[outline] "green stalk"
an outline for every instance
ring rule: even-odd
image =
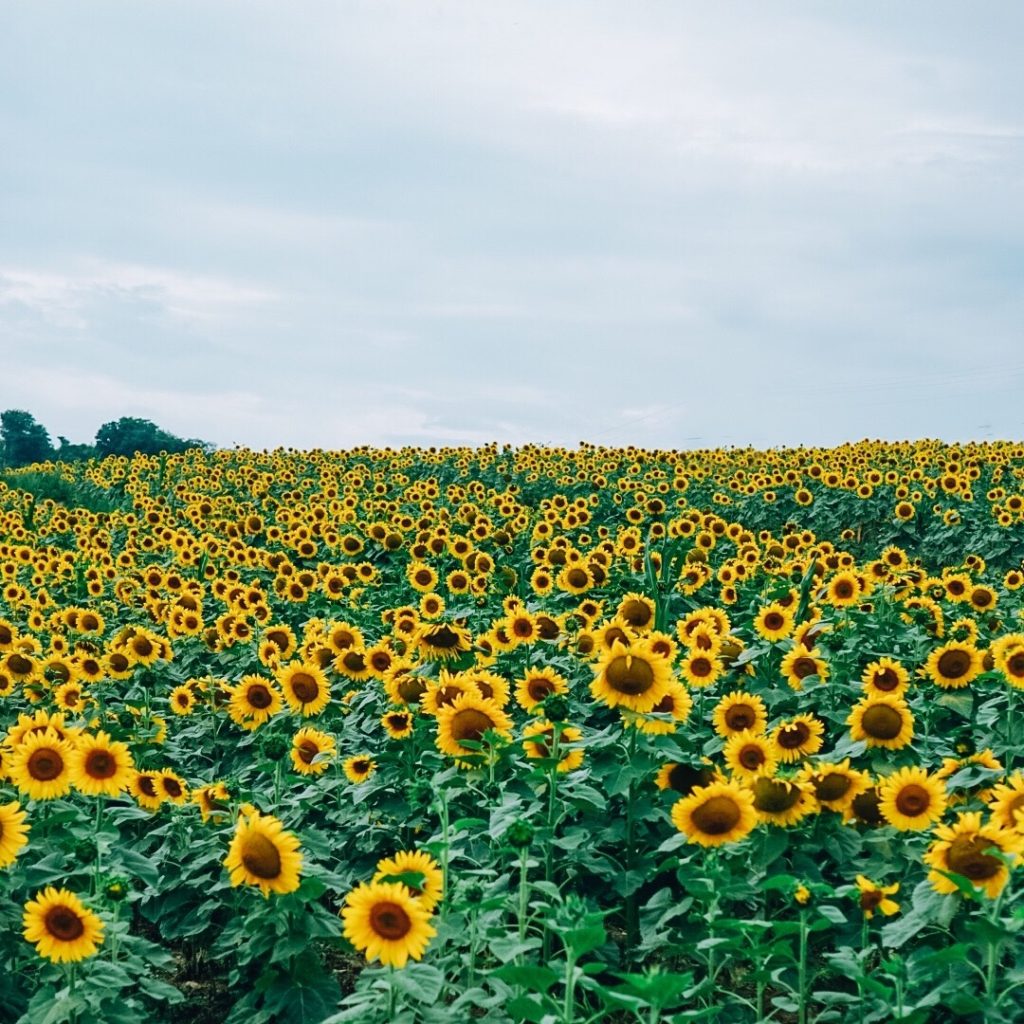
[[[567,955],[565,985],[565,993],[563,1011],[563,1019],[566,1024],[573,1024],[574,1016],[574,1003],[576,958],[572,950],[567,948]]]
[[[441,912],[444,916],[447,912],[449,889],[449,860],[450,826],[449,811],[447,800],[446,790],[442,790],[439,802],[439,811],[441,820],[442,830],[441,865],[442,875],[442,889]]]
[[[806,1024],[807,1018],[806,994],[807,980],[807,962],[808,942],[807,911],[801,908],[800,915],[798,973],[798,1024]]]
[[[861,943],[861,975],[857,980],[859,1018],[860,1024],[864,1024],[864,1015],[865,1011],[864,1000],[863,974],[866,969],[869,952],[869,923],[866,914],[862,914]]]
[[[520,850],[520,862],[518,908],[518,936],[520,943],[525,940],[527,925],[527,909],[529,888],[528,883],[528,846],[522,846]]]
[[[624,911],[626,930],[626,942],[629,959],[632,959],[633,952],[639,944],[639,911],[635,890],[626,895]],[[627,877],[632,871],[634,859],[634,806],[636,794],[635,776],[630,783],[627,795],[625,846],[624,855]],[[631,772],[634,766],[638,731],[635,726],[631,730],[627,758],[627,765]]]
[[[102,865],[101,862],[101,842],[100,833],[102,821],[103,799],[101,796],[96,796],[96,812],[94,822],[95,859],[94,864],[92,892],[95,896],[99,891],[100,878]]]

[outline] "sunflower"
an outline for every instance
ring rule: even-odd
[[[708,785],[695,787],[692,792],[675,803],[671,812],[671,819],[678,830],[686,834],[689,842],[705,846],[717,846],[742,840],[756,827],[758,820],[752,792],[733,782],[713,782]]]
[[[384,689],[391,703],[396,704],[412,705],[419,704],[427,688],[427,680],[413,673],[413,665],[407,661],[395,662],[385,676],[384,681]]]
[[[526,724],[523,731],[523,746],[528,759],[545,759],[553,757],[554,726],[551,722],[541,719]],[[563,726],[560,731],[558,739],[558,749],[559,759],[557,767],[558,772],[568,772],[577,769],[582,763],[584,755],[582,750],[570,745],[582,740],[582,732],[575,727]]]
[[[631,591],[620,602],[616,614],[627,622],[632,629],[638,632],[647,632],[653,627],[655,618],[655,603],[649,597]]]
[[[898,882],[888,886],[879,886],[863,875],[856,875],[856,882],[859,892],[859,903],[866,919],[871,919],[876,909],[886,916],[891,916],[899,912],[899,903],[889,898],[899,891],[900,886]]]
[[[135,770],[131,754],[126,744],[112,739],[102,730],[93,736],[87,735],[81,736],[69,757],[69,768],[73,785],[83,794],[95,796],[103,795],[115,796],[130,786]]]
[[[65,889],[58,890],[51,886],[36,894],[35,899],[26,903],[23,916],[23,937],[36,945],[37,954],[54,962],[76,962],[95,954],[103,941],[104,924],[97,915],[85,907],[78,896]]]
[[[1011,685],[1018,689],[1024,689],[1024,643],[1018,641],[1012,644],[1005,645],[995,659],[995,664]]]
[[[534,711],[543,700],[554,694],[564,694],[568,692],[568,683],[558,672],[548,668],[531,668],[517,682],[515,692],[515,700],[525,711]]]
[[[845,814],[849,811],[854,800],[872,786],[870,775],[850,767],[850,762],[848,758],[839,763],[819,762],[812,766],[808,765],[800,774],[801,778],[812,785],[815,797],[823,808]]]
[[[621,712],[625,727],[635,727],[641,732],[653,735],[662,735],[674,733],[678,724],[685,722],[692,711],[693,701],[687,689],[679,682],[672,680],[668,685],[667,691],[658,703],[648,712],[643,714],[623,708]]]
[[[997,827],[1024,833],[1024,773],[1016,772],[1004,782],[994,787],[990,792],[987,803],[991,818],[991,823]]]
[[[4,805],[0,805],[0,868],[6,868],[12,864],[20,851],[27,843],[27,834],[30,828],[25,823],[26,814],[16,800]]]
[[[344,935],[356,949],[363,951],[369,961],[379,960],[385,966],[403,968],[409,959],[420,960],[430,940],[437,933],[430,923],[430,911],[401,883],[374,882],[361,884],[347,895],[345,906],[341,912],[344,923]]]
[[[818,752],[823,744],[824,723],[812,715],[802,714],[780,723],[770,735],[777,752],[778,759],[784,763],[794,762]]]
[[[684,763],[674,763],[670,762],[662,765],[654,780],[658,790],[670,790],[683,796],[687,796],[699,786],[706,786],[715,781],[722,781],[709,762],[696,766]]]
[[[902,768],[879,782],[880,810],[887,822],[900,830],[926,830],[941,818],[946,807],[947,799],[945,787],[942,781],[930,776],[926,770],[917,766]]]
[[[883,657],[866,665],[861,677],[861,681],[868,696],[881,696],[887,694],[901,697],[907,688],[909,681],[909,673],[898,661],[887,657]]]
[[[935,840],[923,856],[924,863],[933,869],[929,873],[928,878],[936,892],[947,894],[958,892],[957,886],[945,873],[954,873],[965,878],[977,888],[982,888],[989,898],[996,899],[1009,878],[1009,867],[1017,864],[1024,845],[1024,836],[989,823],[982,825],[980,812],[960,813],[953,826],[939,825],[935,830]],[[1011,861],[1008,865],[1004,857]]]
[[[329,735],[316,729],[304,727],[297,731],[293,737],[290,753],[291,762],[295,770],[302,774],[317,775],[327,770],[336,752],[335,740]]]
[[[184,779],[172,770],[165,767],[155,774],[155,784],[164,798],[177,805],[183,805],[188,799],[188,786]]]
[[[148,810],[157,810],[165,799],[163,791],[157,786],[157,771],[137,771],[129,784],[129,790],[140,806]]]
[[[820,657],[820,651],[816,648],[809,650],[800,643],[783,657],[780,667],[781,672],[791,689],[798,691],[802,690],[804,680],[815,675],[821,683],[828,679],[828,664]]]
[[[954,641],[946,644],[933,651],[926,662],[925,671],[935,684],[944,689],[953,689],[965,687],[983,671],[983,655],[972,644]]]
[[[235,723],[248,730],[254,730],[267,721],[281,710],[282,704],[281,694],[274,682],[259,675],[245,675],[235,687],[229,688],[230,698],[228,708],[229,715]]]
[[[723,753],[726,764],[732,774],[743,780],[750,780],[761,774],[773,775],[776,769],[778,761],[774,745],[762,736],[748,730],[731,735],[726,742]]]
[[[64,796],[71,790],[72,782],[69,764],[73,749],[69,742],[60,738],[55,730],[48,728],[41,731],[28,733],[14,749],[7,764],[9,777],[21,793],[34,800],[50,799]]]
[[[272,892],[283,894],[295,891],[299,887],[302,858],[298,840],[292,833],[284,831],[283,825],[277,818],[251,810],[248,814],[240,817],[224,865],[230,873],[232,886],[244,884],[258,886],[265,898]]]
[[[748,785],[753,798],[753,805],[761,821],[781,827],[788,827],[796,824],[809,814],[815,813],[818,809],[812,785],[800,779],[790,780],[762,775],[751,781]]]
[[[467,741],[480,744],[486,732],[493,732],[505,739],[510,738],[511,720],[495,701],[482,698],[474,693],[463,693],[450,705],[441,708],[437,714],[437,728],[436,745],[441,752],[463,758],[479,755],[479,751],[462,745]]]
[[[203,823],[212,819],[216,824],[220,821],[224,812],[228,811],[231,794],[225,783],[221,782],[217,782],[201,787],[194,792],[193,800],[200,808]]]
[[[376,763],[368,754],[361,754],[348,758],[343,764],[343,769],[346,776],[352,784],[359,784],[364,782],[376,771]]]
[[[612,708],[621,706],[640,713],[647,713],[666,696],[671,678],[671,669],[663,658],[651,651],[647,641],[639,640],[626,645],[616,642],[601,658],[596,668],[596,676],[590,687],[592,695]]]
[[[282,688],[285,698],[292,710],[306,717],[319,715],[330,701],[330,686],[324,673],[319,666],[309,660],[293,663],[280,669],[277,674],[277,678]]]
[[[689,684],[696,687],[703,687],[712,685],[724,673],[725,669],[721,661],[711,653],[697,649],[689,651],[680,664],[680,671]]]
[[[889,695],[875,697],[865,696],[853,707],[847,721],[851,728],[851,738],[856,741],[864,741],[868,747],[879,747],[896,750],[906,747],[913,739],[914,718],[909,707],[902,699]]]
[[[754,630],[761,637],[771,643],[777,642],[790,634],[793,630],[795,609],[784,607],[777,602],[773,602],[758,611],[753,621]]]
[[[413,640],[425,660],[438,661],[445,661],[457,658],[463,653],[471,649],[471,636],[467,630],[452,622],[424,623],[413,636]]]
[[[413,735],[414,723],[412,713],[404,709],[387,711],[379,720],[391,739],[401,740]]]
[[[833,576],[826,589],[824,598],[827,602],[835,607],[850,607],[859,601],[862,592],[860,582],[856,574],[852,572],[840,572]]]
[[[450,673],[442,669],[437,680],[427,681],[426,689],[421,700],[420,705],[424,713],[436,716],[442,708],[451,706],[458,697],[468,693],[479,695],[479,689],[462,673]]]
[[[429,854],[423,851],[402,851],[389,858],[381,859],[378,863],[372,881],[376,883],[383,882],[401,882],[426,910],[431,911],[441,901],[443,889],[443,874],[439,865]],[[417,885],[404,879],[392,877],[407,874],[416,874],[422,877]]]
[[[733,691],[720,699],[713,712],[713,724],[715,730],[723,739],[746,730],[760,735],[764,731],[767,721],[767,712],[762,698],[744,691]]]
[[[187,716],[191,714],[196,704],[196,697],[191,687],[186,684],[175,687],[170,693],[169,700],[171,711],[175,714],[181,716]]]

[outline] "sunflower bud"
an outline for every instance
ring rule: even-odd
[[[290,749],[290,745],[288,741],[281,737],[270,737],[264,741],[263,748],[263,754],[271,761],[279,761],[288,755]]]
[[[528,847],[532,842],[534,834],[533,826],[527,821],[520,820],[512,824],[505,833],[505,839],[513,848],[520,849]]]
[[[552,694],[545,699],[543,703],[544,714],[549,721],[554,722],[561,722],[567,719],[569,711],[569,704],[567,699],[561,694]]]

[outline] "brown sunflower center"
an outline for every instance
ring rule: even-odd
[[[705,677],[712,674],[713,667],[711,662],[706,656],[699,656],[690,660],[689,669],[694,676]]]
[[[137,785],[139,790],[146,796],[152,798],[157,796],[153,777],[149,775],[141,774],[137,777]]]
[[[946,652],[938,659],[937,667],[940,674],[947,679],[957,679],[967,674],[971,664],[971,656],[963,650],[954,649]]]
[[[834,801],[842,798],[849,790],[852,784],[850,777],[840,773],[833,772],[817,777],[814,781],[816,796],[823,801]]]
[[[358,652],[350,651],[343,656],[343,664],[348,671],[361,672],[366,668],[364,655]]]
[[[87,775],[95,779],[107,779],[113,777],[117,772],[117,761],[108,750],[98,749],[89,752],[84,762],[84,769]]]
[[[139,657],[148,657],[153,651],[153,645],[146,637],[138,637],[132,643],[132,649]]]
[[[412,922],[404,908],[395,903],[384,901],[373,905],[370,911],[370,925],[374,932],[385,940],[396,941],[407,935],[412,926]]]
[[[272,841],[265,836],[257,833],[248,835],[244,840],[241,860],[248,871],[257,877],[263,879],[274,879],[280,875],[282,867],[280,853]]]
[[[619,655],[610,662],[606,671],[606,679],[611,688],[626,695],[637,695],[645,692],[654,684],[655,676],[652,667],[645,660],[629,655]]]
[[[526,687],[528,693],[533,700],[537,701],[541,701],[554,692],[555,688],[549,679],[542,677],[535,677],[528,680]]]
[[[868,911],[872,911],[877,908],[884,898],[883,893],[879,890],[869,890],[860,894],[860,905],[863,910]]]
[[[986,853],[988,849],[999,849],[995,844],[979,836],[960,836],[953,840],[945,857],[950,870],[976,881],[982,881],[994,877],[1003,865],[999,859]]]
[[[900,733],[903,727],[903,718],[898,710],[887,705],[873,705],[864,712],[861,723],[864,732],[873,739],[888,740],[896,738]]]
[[[835,584],[834,592],[835,596],[844,599],[850,598],[854,594],[854,589],[852,583],[846,580],[842,580]]]
[[[1024,677],[1024,651],[1019,651],[1008,658],[1006,662],[1007,669],[1010,674],[1018,678]]]
[[[810,738],[811,731],[805,722],[794,722],[780,728],[777,735],[777,743],[786,750],[796,750]]]
[[[459,742],[466,740],[480,741],[486,731],[494,727],[494,723],[486,713],[477,709],[470,708],[457,711],[451,720],[451,728],[452,736]]]
[[[852,804],[852,808],[858,820],[870,825],[877,825],[881,823],[882,819],[879,805],[880,801],[877,788],[873,788],[855,797]]]
[[[299,744],[297,748],[297,754],[300,760],[306,764],[311,764],[313,760],[319,752],[319,747],[313,741],[306,739]]]
[[[798,803],[801,793],[799,788],[783,781],[761,778],[753,785],[754,799],[754,804],[757,810],[769,813],[782,813],[791,809]]]
[[[727,796],[721,795],[712,797],[704,802],[692,812],[692,821],[702,832],[708,835],[721,835],[727,833],[739,823],[742,816],[741,809],[737,803]]]
[[[8,660],[8,665],[12,672],[18,675],[24,675],[30,673],[32,669],[32,662],[27,658],[20,654],[12,654]]]
[[[533,625],[529,620],[523,619],[516,619],[513,623],[512,628],[513,634],[521,638],[528,638],[533,635],[534,629]]]
[[[617,640],[626,645],[629,639],[625,631],[616,626],[606,630],[604,634],[604,641],[606,646],[611,648]]]
[[[917,784],[910,784],[901,788],[895,799],[895,805],[900,813],[909,817],[919,816],[927,810],[931,803],[931,795],[927,789]]]
[[[256,709],[262,710],[271,706],[272,702],[272,696],[268,688],[261,684],[256,684],[249,688],[246,695],[249,704]]]
[[[755,709],[749,705],[737,704],[727,709],[724,716],[726,726],[733,731],[741,731],[751,728],[755,725],[757,718]]]
[[[400,732],[406,730],[409,724],[409,720],[407,715],[399,713],[389,715],[387,719],[388,723],[393,730]]]
[[[584,570],[577,568],[573,568],[568,571],[566,579],[572,587],[585,587],[589,581],[587,574]]]
[[[430,645],[440,649],[450,649],[456,647],[459,642],[459,635],[452,630],[448,626],[444,625],[436,629],[425,635],[424,639]]]
[[[890,692],[898,689],[900,682],[899,676],[891,668],[887,667],[878,671],[873,675],[872,680],[874,687],[879,690],[886,692]]]
[[[166,793],[172,798],[177,798],[181,796],[183,792],[182,787],[178,780],[170,777],[164,777],[162,780],[162,785]]]
[[[44,782],[58,778],[64,769],[64,762],[59,752],[51,748],[44,747],[33,751],[28,760],[27,765],[28,774],[35,780]]]
[[[418,703],[422,695],[426,689],[426,684],[421,678],[414,676],[404,676],[398,685],[398,692],[404,702],[408,704]]]
[[[297,672],[292,677],[289,684],[294,695],[301,703],[311,703],[319,696],[319,686],[316,680],[309,673]]]
[[[645,602],[638,600],[629,600],[621,607],[620,611],[623,617],[631,626],[642,627],[646,625],[650,622],[652,615],[650,608]]]
[[[762,766],[766,760],[765,754],[762,748],[758,745],[750,744],[743,747],[740,751],[738,756],[738,760],[741,765],[748,770],[753,771]]]
[[[776,631],[782,628],[785,624],[785,619],[783,615],[777,612],[773,611],[765,615],[763,620],[763,624],[766,629],[770,631]]]
[[[82,936],[85,930],[83,922],[73,909],[62,905],[57,905],[48,910],[44,919],[47,932],[52,936],[62,942],[73,942]]]
[[[799,679],[803,679],[809,676],[816,674],[818,670],[817,664],[814,659],[805,657],[799,657],[792,663],[791,670],[794,676]]]

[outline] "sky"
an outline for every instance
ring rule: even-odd
[[[88,442],[103,421],[141,415],[180,435],[259,448],[588,442],[653,447],[826,445],[863,438],[1024,439],[1024,61],[1024,4],[901,0],[899,4],[551,0],[337,0],[333,2],[0,0],[0,408],[27,408],[57,436]]]

